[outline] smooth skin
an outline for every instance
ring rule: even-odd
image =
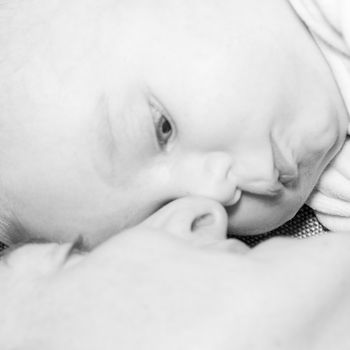
[[[185,198],[171,203],[139,225],[108,240],[90,253],[82,254],[73,250],[71,244],[38,244],[26,245],[13,251],[0,262],[1,314],[0,349],[93,350],[128,349],[211,350],[244,349],[275,350],[308,350],[349,349],[350,343],[348,330],[350,310],[350,234],[332,234],[304,240],[274,238],[250,250],[235,240],[222,239],[227,218],[223,207],[211,200],[199,198]],[[212,220],[199,225],[198,219],[205,213],[212,213]],[[207,240],[209,230],[216,239]],[[188,211],[189,207],[202,209],[198,211]]]

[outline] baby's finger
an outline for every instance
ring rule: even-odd
[[[319,213],[315,213],[317,218],[321,224],[331,231],[350,231],[350,219],[349,217],[345,217],[335,216]]]
[[[350,202],[346,201],[336,198],[329,197],[318,191],[313,192],[307,201],[307,203],[311,208],[320,213],[338,216],[346,217],[350,217]]]
[[[317,190],[327,196],[330,197],[341,199],[345,201],[350,201],[350,178],[347,178],[336,169],[334,168],[328,168],[321,177],[319,182],[316,187]]]

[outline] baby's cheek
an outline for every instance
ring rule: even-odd
[[[268,232],[280,226],[293,217],[306,199],[306,193],[304,197],[298,193],[294,193],[291,195],[284,194],[280,198],[276,197],[271,197],[257,196],[246,194],[243,195],[239,203],[228,210],[229,218],[229,234],[246,235],[253,235]]]
[[[313,166],[310,164],[315,164],[319,160],[324,160],[324,158],[327,154],[328,159],[326,160],[330,161],[333,156],[339,151],[341,147],[344,142],[346,135],[346,127],[337,123],[335,123],[333,118],[323,118],[324,122],[321,122],[313,126],[313,129],[310,125],[309,130],[311,130],[309,137],[305,138],[305,137],[299,140],[300,147],[297,149],[303,150],[303,155],[302,159],[305,163],[305,166],[310,168]],[[326,164],[329,162],[325,162]]]

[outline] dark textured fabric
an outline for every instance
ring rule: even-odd
[[[1,242],[0,243],[0,251],[1,251],[7,246]]]
[[[241,237],[231,236],[237,238],[238,238],[252,247],[265,240],[271,237],[278,236],[286,236],[300,238],[305,238],[317,235],[323,234],[328,231],[319,223],[310,207],[304,205],[294,218],[289,221],[285,224],[277,229],[268,233],[263,234],[254,236],[249,236]],[[7,247],[2,243],[0,242],[0,251]]]

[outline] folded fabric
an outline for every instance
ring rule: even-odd
[[[290,0],[290,2],[298,14],[310,31],[323,53],[328,62],[343,98],[345,104],[350,111],[350,0]],[[350,231],[350,142],[348,137],[343,147],[332,163],[328,167],[320,179],[315,189],[306,203],[315,210],[317,218],[324,226],[333,231]],[[349,122],[348,135],[350,132],[350,124]]]
[[[350,111],[350,0],[289,0],[291,4],[302,20],[308,28],[327,60],[336,80],[340,90],[344,98],[344,102]]]
[[[308,200],[307,204],[314,209],[318,219],[324,226],[333,231],[350,231],[350,137],[348,136],[342,149],[341,150],[322,175],[315,189]]]

